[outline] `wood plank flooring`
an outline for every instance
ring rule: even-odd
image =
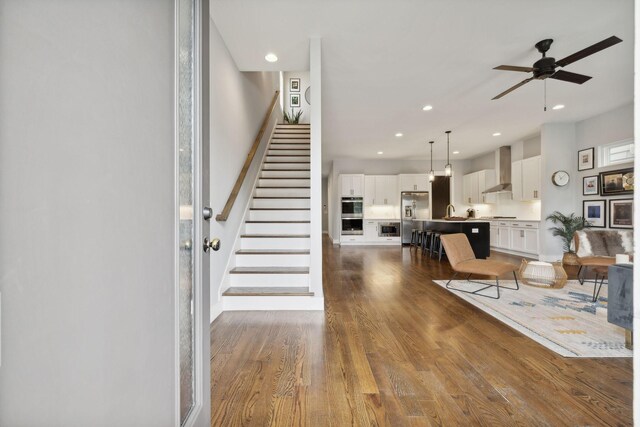
[[[432,279],[445,279],[451,274],[448,262],[427,259],[409,248],[389,247],[334,247],[325,238],[323,267],[326,312],[224,312],[211,326],[212,426],[445,426],[632,426],[632,359],[566,359],[557,355],[432,283]],[[491,258],[507,259],[517,264],[518,258],[495,254]],[[575,277],[575,268],[568,271]]]

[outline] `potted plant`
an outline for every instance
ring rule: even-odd
[[[562,238],[564,253],[562,263],[568,265],[578,265],[577,256],[574,251],[573,238],[575,232],[591,226],[592,225],[581,216],[577,216],[573,213],[567,216],[558,211],[555,211],[546,218],[547,221],[551,221],[555,226],[549,229],[553,235]]]
[[[299,124],[299,122],[300,118],[303,113],[303,109],[299,109],[295,114],[293,108],[291,108],[291,113],[289,114],[286,112],[284,112],[284,119],[285,123],[290,124]]]

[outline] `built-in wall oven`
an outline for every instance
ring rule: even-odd
[[[341,222],[342,227],[341,235],[363,235],[363,198],[359,197],[346,197],[342,198],[341,209]]]
[[[378,229],[379,237],[400,237],[400,222],[388,222],[386,223],[380,223]]]

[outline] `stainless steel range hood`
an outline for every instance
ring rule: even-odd
[[[502,146],[496,152],[496,165],[498,168],[498,178],[499,184],[484,191],[483,194],[496,193],[507,193],[512,191],[511,176],[511,146]]]

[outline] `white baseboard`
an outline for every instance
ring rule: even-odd
[[[221,301],[210,306],[210,323],[212,323],[223,311],[223,305],[222,301]]]
[[[333,239],[333,244],[335,245],[339,245],[340,243],[340,239]]]
[[[283,296],[279,297],[275,296],[263,297],[250,297],[244,296],[236,297],[224,296],[223,301],[224,311],[245,311],[249,310],[256,311],[263,311],[267,310],[280,311],[286,310],[297,311],[324,311],[324,297],[318,297]]]

